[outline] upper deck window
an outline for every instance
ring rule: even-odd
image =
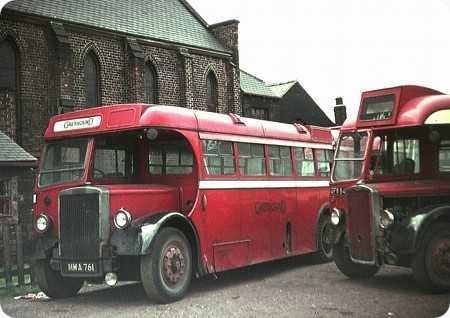
[[[394,108],[395,100],[395,95],[390,95],[372,97],[369,97],[363,100],[362,112],[360,116],[360,120],[386,120],[392,118]]]
[[[227,141],[209,140],[203,140],[203,152],[205,168],[208,175],[231,175],[235,174],[234,154],[233,150],[233,146],[232,142]]]
[[[442,172],[450,172],[450,140],[444,140],[440,142],[439,155],[439,171]]]

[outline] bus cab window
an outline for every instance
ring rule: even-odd
[[[450,172],[450,140],[444,140],[440,142],[439,153],[439,171],[442,172]]]
[[[134,160],[134,143],[130,142],[130,138],[122,138],[116,136],[110,137],[97,141],[95,152],[93,172],[93,178],[95,179],[124,177],[129,178],[134,176],[135,165]]]
[[[379,152],[379,158],[377,159],[376,166],[373,170],[375,175],[408,175],[420,173],[420,154],[419,139],[392,139],[383,137]],[[373,151],[371,155],[374,155]]]
[[[193,155],[189,146],[185,140],[179,139],[181,140],[167,141],[162,141],[150,142],[150,147],[148,161],[150,174],[155,175],[187,175],[192,173],[193,169]]]

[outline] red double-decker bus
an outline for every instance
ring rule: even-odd
[[[331,182],[331,194],[334,252],[334,259],[337,266],[344,274],[352,278],[361,278],[373,276],[383,264],[411,267],[418,283],[426,290],[436,292],[449,290],[450,286],[450,96],[428,88],[413,86],[402,86],[363,93],[357,120],[346,122],[342,127],[335,157]]]
[[[329,218],[329,181],[332,141],[330,129],[272,122],[166,106],[152,106],[136,104],[99,107],[55,116],[51,119],[45,134],[46,143],[34,194],[33,216],[35,224],[35,270],[38,284],[46,294],[52,297],[64,297],[76,294],[85,280],[103,282],[113,286],[119,280],[141,280],[148,297],[159,302],[169,302],[179,299],[186,293],[192,277],[218,272],[262,262],[315,251],[324,260],[331,258],[330,243],[323,238]]]

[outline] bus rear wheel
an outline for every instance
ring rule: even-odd
[[[442,223],[434,226],[429,230],[422,241],[418,251],[412,263],[413,274],[416,280],[423,289],[432,293],[440,293],[450,290],[450,223]]]
[[[189,287],[192,276],[192,254],[190,245],[184,234],[176,228],[168,227],[160,230],[154,239],[150,253],[141,257],[141,281],[147,296],[152,300],[159,303],[169,303],[181,299],[186,293]]]
[[[373,265],[369,265],[356,263],[351,260],[348,245],[347,247],[345,243],[345,239],[346,238],[342,237],[338,244],[333,246],[333,255],[334,261],[336,265],[341,272],[348,277],[352,279],[362,279],[369,278],[375,275],[379,270],[380,266]]]
[[[44,293],[48,296],[52,298],[65,298],[75,296],[81,288],[84,282],[82,279],[62,277],[60,273],[52,270],[49,265],[49,261],[46,259],[35,261],[33,270],[37,281],[38,285]]]

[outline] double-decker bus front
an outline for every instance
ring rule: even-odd
[[[450,126],[449,97],[433,90],[415,86],[405,86],[363,93],[359,115],[355,122],[347,122],[342,128],[334,160],[331,181],[330,198],[332,210],[331,221],[333,225],[334,259],[337,266],[344,274],[352,278],[361,278],[373,276],[383,264],[411,267],[416,279],[423,288],[430,291],[444,291],[450,289],[450,193],[449,144]]]

